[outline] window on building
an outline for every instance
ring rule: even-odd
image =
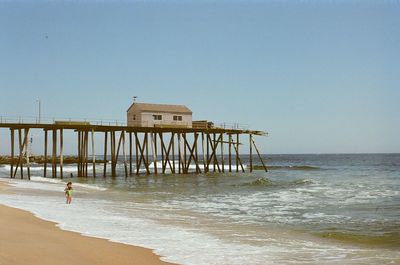
[[[133,120],[136,120],[136,115],[133,115]]]
[[[153,119],[156,120],[162,120],[162,115],[153,115]]]
[[[182,121],[182,116],[178,115],[174,115],[173,118],[174,121]]]

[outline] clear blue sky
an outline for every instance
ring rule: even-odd
[[[400,3],[396,1],[170,1],[71,1],[67,2],[55,1],[0,1],[0,116],[37,115],[35,98],[43,100],[43,116],[56,117],[107,118],[124,120],[132,95],[137,95],[142,102],[186,104],[194,111],[194,119],[207,119],[219,122],[237,122],[270,132],[269,138],[257,139],[263,153],[400,152]],[[0,144],[6,143],[3,136]]]

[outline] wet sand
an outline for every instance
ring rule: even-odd
[[[35,265],[39,264],[44,265],[69,265],[73,264],[84,265],[89,265],[93,264],[100,265],[163,265],[172,264],[161,261],[159,256],[155,254],[149,249],[123,244],[111,242],[107,240],[84,236],[74,232],[65,231],[58,228],[55,223],[39,219],[29,212],[5,206],[0,204],[0,265]],[[8,192],[6,183],[0,181],[0,192]]]

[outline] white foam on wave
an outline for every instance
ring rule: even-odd
[[[97,186],[99,185],[92,184],[88,184],[76,183],[77,182],[73,183],[73,186],[78,187],[84,188],[85,189],[101,191],[106,191],[107,189],[108,188]]]
[[[16,179],[2,178],[2,181],[6,182],[12,186],[22,189],[36,190],[53,191],[63,191],[64,188],[68,179],[63,180],[56,178],[45,178],[37,176],[31,176],[31,181]],[[83,192],[92,190],[99,191],[103,191],[107,190],[107,188],[99,186],[95,184],[88,184],[78,183],[74,182],[73,185],[75,190],[79,192]]]
[[[50,191],[63,192],[64,186],[65,184],[61,183],[61,181],[53,179],[54,182],[50,182],[46,183],[44,182],[32,181],[16,179],[5,179],[4,181],[8,183],[8,184],[12,186],[20,189],[33,190]],[[31,177],[32,180],[36,177]]]
[[[327,245],[323,246],[317,242],[299,240],[294,238],[289,241],[271,240],[268,245],[259,246],[227,241],[193,228],[189,229],[174,225],[162,224],[154,220],[143,218],[138,209],[144,209],[142,205],[132,202],[114,202],[106,200],[99,200],[84,198],[75,201],[70,205],[65,205],[62,197],[49,196],[37,197],[22,195],[8,195],[0,194],[0,203],[32,212],[37,216],[43,219],[56,222],[61,229],[78,232],[88,236],[110,239],[111,241],[135,245],[154,249],[157,254],[163,256],[162,260],[189,265],[240,265],[249,264],[256,265],[279,264],[299,264],[299,259],[308,264],[336,264],[348,255],[352,255],[358,249],[352,248],[345,249],[335,246]]]
[[[64,165],[63,168],[63,172],[68,173],[78,172],[77,171],[77,166],[75,165]],[[40,172],[44,170],[44,165],[32,164],[30,168],[30,171],[33,172]],[[11,168],[11,166],[9,165],[4,165],[0,166],[0,172],[5,172],[9,173]],[[51,166],[46,166],[47,172],[51,172],[52,168]],[[92,165],[88,165],[88,170],[92,170],[93,166]],[[60,167],[59,164],[56,168],[59,173],[60,171]],[[26,165],[24,165],[24,171],[26,171]]]
[[[48,178],[40,177],[34,176],[36,177],[31,177],[31,180],[39,182],[52,183],[56,184],[60,184],[65,185],[66,181],[71,179],[60,180],[62,179],[52,178]],[[107,188],[98,186],[99,185],[93,184],[86,184],[74,182],[73,185],[75,187],[80,187],[89,190],[94,190],[103,191],[107,190]]]

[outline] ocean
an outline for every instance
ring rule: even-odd
[[[58,223],[60,228],[110,240],[154,249],[164,260],[181,264],[196,265],[335,264],[400,264],[400,154],[315,154],[309,155],[265,155],[270,171],[256,170],[252,173],[219,173],[176,175],[142,175],[125,178],[123,163],[118,164],[118,177],[48,179],[42,178],[43,167],[35,164],[31,171],[32,181],[8,179],[9,165],[0,165],[0,178],[15,187],[13,194],[0,194],[0,203],[32,212],[38,217]],[[73,181],[74,194],[72,205],[66,205],[63,191],[66,181]],[[64,172],[76,173],[76,165],[64,166]],[[242,156],[243,163],[248,164],[248,157]],[[102,165],[97,165],[96,170],[102,173]]]

